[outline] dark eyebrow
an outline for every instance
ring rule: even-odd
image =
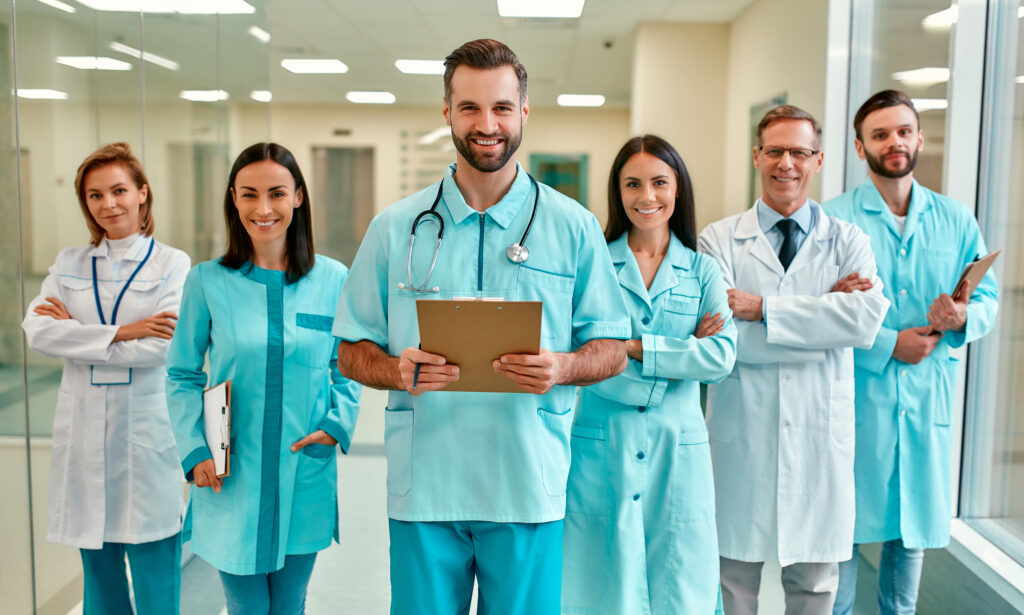
[[[667,179],[669,176],[666,174],[661,174],[650,178],[653,179]],[[629,180],[642,181],[639,177],[627,176],[622,178],[624,180]]]
[[[274,186],[269,188],[268,191],[271,191],[283,189],[287,189],[287,185],[280,185]],[[239,190],[247,190],[251,191],[258,192],[257,188],[252,187],[248,186],[239,186]]]

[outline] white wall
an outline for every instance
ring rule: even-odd
[[[729,68],[729,25],[669,23],[646,23],[638,27],[634,57],[630,125],[632,135],[653,133],[669,141],[678,151],[686,164],[694,186],[697,229],[718,218],[722,207],[724,180],[722,161],[724,155],[726,79]]]
[[[828,2],[798,0],[758,0],[732,21],[730,33],[725,135],[724,172],[724,200],[718,218],[738,212],[750,206],[748,199],[749,174],[752,163],[752,149],[749,141],[750,107],[784,91],[788,93],[788,102],[808,111],[821,122],[824,108],[827,22]],[[811,186],[811,198],[820,198],[820,177]],[[826,156],[824,165],[831,163]]]

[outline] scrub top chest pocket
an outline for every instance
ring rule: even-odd
[[[541,347],[556,352],[563,352],[571,350],[572,316],[573,311],[572,301],[575,278],[571,275],[550,272],[519,264],[516,280],[516,301],[543,301],[542,335]]]
[[[671,289],[664,299],[664,306],[663,321],[660,333],[669,336],[685,339],[694,333],[700,316],[701,290],[699,281],[693,278],[680,280],[679,284]]]
[[[295,357],[299,364],[318,369],[328,367],[334,339],[331,333],[334,319],[332,316],[298,312],[295,321],[296,328]]]

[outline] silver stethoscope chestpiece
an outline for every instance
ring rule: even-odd
[[[514,243],[509,245],[506,251],[507,258],[513,263],[520,264],[526,261],[529,257],[529,252],[528,248],[518,243]]]

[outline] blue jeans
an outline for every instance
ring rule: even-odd
[[[102,549],[81,549],[84,583],[83,615],[133,615],[125,564],[126,555],[131,568],[135,607],[137,615],[177,615],[179,611],[181,564],[181,545],[179,533],[165,539],[141,544],[103,543]]]
[[[560,610],[563,520],[544,523],[505,523],[474,521],[456,522],[407,522],[389,519],[392,615],[465,615],[469,613],[475,576],[478,587],[478,614],[483,615],[558,615]]]
[[[317,554],[286,555],[284,566],[279,570],[266,574],[244,575],[234,575],[221,571],[220,574],[226,600],[227,612],[231,615],[302,615],[305,611],[305,601],[307,589]]]
[[[915,615],[924,555],[924,549],[906,549],[901,538],[883,542],[878,574],[878,606],[880,615]],[[840,580],[833,615],[850,615],[855,601],[859,545],[854,545],[852,559],[840,563]]]

